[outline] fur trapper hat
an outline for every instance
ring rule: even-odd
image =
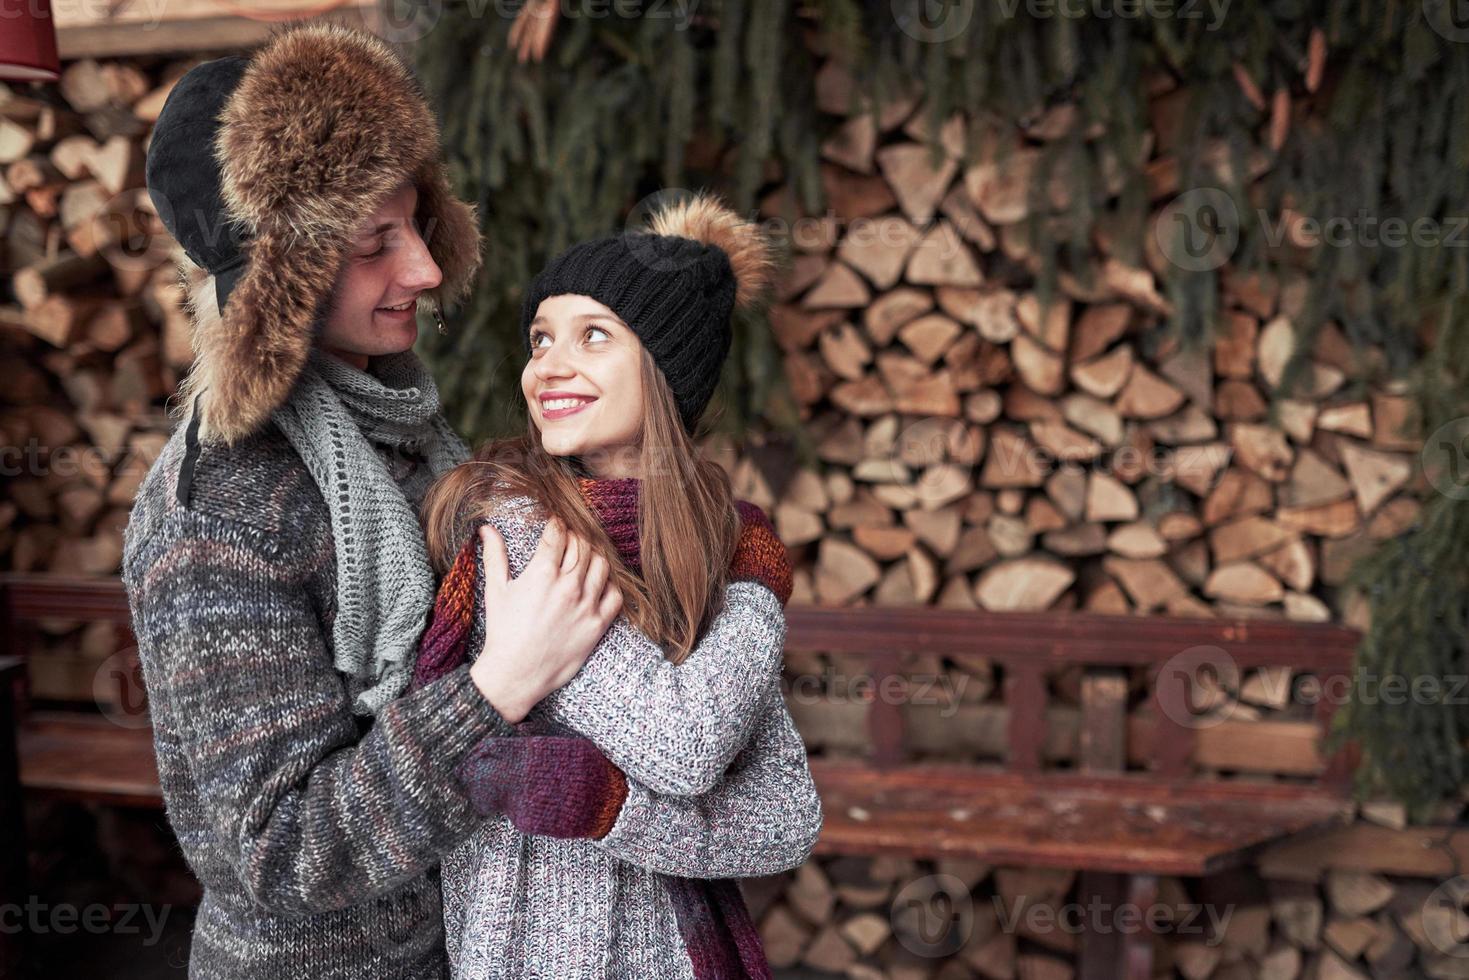
[[[149,191],[162,221],[183,247],[196,359],[185,392],[207,392],[200,407],[202,437],[233,443],[257,430],[289,396],[315,340],[316,325],[350,249],[355,230],[407,180],[418,187],[417,229],[442,273],[442,284],[419,301],[431,311],[467,295],[480,264],[480,237],[473,207],[454,197],[442,159],[438,123],[412,71],[383,41],[369,34],[335,25],[314,24],[280,31],[248,58],[224,58],[201,64],[183,76],[170,94],[152,134],[146,170]]]

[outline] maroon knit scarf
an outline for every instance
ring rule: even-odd
[[[735,879],[696,879],[659,875],[669,894],[696,977],[702,980],[728,980],[772,977],[760,938]],[[582,494],[602,524],[626,565],[635,572],[641,573],[639,510],[640,481],[636,479],[584,480],[578,480]],[[741,500],[737,505],[742,521],[741,537],[730,576],[759,580],[774,590],[784,604],[790,597],[791,573],[785,552],[760,508]]]

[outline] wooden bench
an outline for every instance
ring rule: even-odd
[[[1078,870],[1084,896],[1147,907],[1156,897],[1157,875],[1203,876],[1240,864],[1268,843],[1340,820],[1350,812],[1351,750],[1318,761],[1307,779],[1286,783],[1204,778],[1192,765],[1201,730],[1186,712],[1188,684],[1202,665],[1226,659],[1239,668],[1290,667],[1327,679],[1350,679],[1357,634],[1336,626],[1277,622],[901,609],[791,607],[787,648],[859,657],[876,685],[902,676],[904,653],[982,655],[1003,671],[1007,758],[1001,766],[914,762],[910,757],[903,699],[873,698],[864,711],[871,752],[864,758],[811,758],[826,817],[817,854],[971,857],[995,864]],[[115,723],[97,712],[29,710],[19,720],[19,781],[27,794],[130,806],[161,806],[149,730]],[[115,624],[120,650],[132,647],[126,604],[119,581],[0,575],[1,655],[24,656],[36,640],[35,624],[48,618]],[[1062,670],[1083,669],[1079,750],[1072,769],[1044,768],[1049,679]],[[1083,980],[1150,977],[1152,947],[1149,935],[1084,935],[1081,951]],[[1149,671],[1150,718],[1129,717],[1126,671],[1139,668]],[[1325,697],[1314,708],[1314,721],[1324,731],[1337,704]],[[1146,769],[1126,771],[1140,757]]]
[[[0,848],[0,907],[23,907],[29,892],[23,802],[19,791],[18,760],[16,741],[16,708],[12,692],[24,673],[24,662],[16,656],[0,656],[0,838],[11,842],[9,847]],[[0,929],[0,976],[17,976],[22,961],[23,939],[17,932]]]
[[[128,704],[125,714],[112,706],[138,699],[139,674],[126,597],[119,580],[66,578],[38,575],[0,575],[0,655],[27,660],[40,643],[41,624],[48,619],[113,625],[116,663],[98,682],[121,688],[107,711],[95,702],[78,711],[73,704],[37,708],[23,689],[19,712],[20,782],[29,796],[64,798],[115,806],[162,807],[162,798],[153,757],[151,730],[139,704]]]
[[[1203,876],[1238,865],[1269,843],[1349,817],[1353,749],[1320,759],[1308,779],[1289,783],[1206,778],[1191,763],[1205,723],[1189,713],[1190,684],[1214,667],[1293,667],[1337,687],[1351,678],[1357,633],[1325,624],[1065,614],[999,613],[930,609],[790,609],[787,650],[815,651],[864,658],[872,690],[901,673],[904,652],[985,657],[1002,671],[1008,755],[1002,767],[911,762],[902,699],[872,697],[865,711],[870,753],[865,759],[812,758],[811,767],[823,800],[825,820],[817,854],[895,854],[917,858],[970,857],[994,864],[1079,870],[1082,898],[1148,908],[1156,898],[1157,875]],[[1152,937],[1142,932],[1083,935],[1080,976],[1086,980],[1147,979],[1152,973]],[[1074,667],[1083,670],[1078,753],[1071,769],[1043,768],[1050,677]],[[1126,672],[1137,667],[1149,671],[1149,715],[1142,725],[1128,715]],[[1318,734],[1325,732],[1338,701],[1322,696],[1312,710]],[[1145,771],[1127,771],[1130,758],[1146,761]]]

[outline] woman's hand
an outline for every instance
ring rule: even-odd
[[[477,686],[499,714],[511,724],[521,721],[538,701],[573,678],[622,608],[622,595],[611,582],[608,563],[553,519],[548,523],[534,556],[519,577],[511,579],[505,541],[490,523],[479,529],[485,565],[485,644],[470,672]]]
[[[461,763],[456,774],[472,805],[482,814],[505,814],[521,833],[570,839],[597,839],[606,835],[615,823],[628,794],[626,777],[592,742],[580,736],[533,736],[485,738]]]

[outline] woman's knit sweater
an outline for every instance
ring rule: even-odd
[[[189,975],[224,980],[354,980],[445,975],[440,891],[430,869],[481,822],[455,781],[455,769],[485,736],[514,733],[460,669],[386,707],[364,733],[329,649],[335,606],[335,552],[323,497],[290,445],[272,428],[231,448],[206,443],[192,469],[192,488],[178,492],[184,433],[179,429],[139,491],[127,533],[123,568],[150,704],[159,773],[169,820],[204,893],[194,929]],[[401,487],[419,487],[412,466],[396,460],[392,472]]]
[[[573,680],[544,699],[530,714],[531,723],[570,729],[594,741],[627,776],[628,797],[610,833],[593,841],[524,835],[505,818],[493,818],[445,858],[442,870],[446,935],[453,973],[461,978],[617,978],[698,980],[769,975],[759,949],[734,968],[732,945],[752,935],[749,922],[728,922],[731,906],[744,913],[733,878],[777,873],[805,862],[821,829],[821,808],[801,742],[778,686],[785,631],[782,598],[755,581],[734,581],[727,587],[726,606],[682,665],[670,664],[658,647],[619,617]],[[518,575],[535,551],[545,520],[531,500],[518,498],[502,502],[492,520],[506,541],[511,573]],[[469,649],[478,649],[486,623],[478,601]],[[697,887],[688,878],[721,879]]]

